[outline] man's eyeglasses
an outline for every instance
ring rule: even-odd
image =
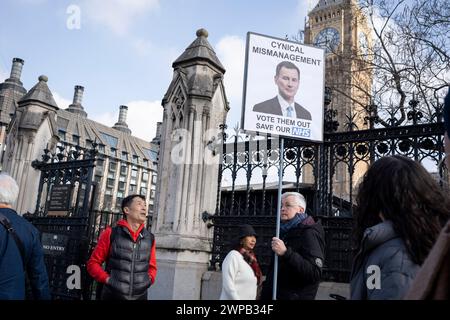
[[[298,207],[298,205],[294,204],[286,203],[288,204],[281,204],[283,205],[280,207],[284,208],[282,207],[289,208]]]

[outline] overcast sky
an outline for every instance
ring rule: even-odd
[[[21,79],[27,91],[36,84],[40,74],[48,75],[48,85],[60,108],[65,108],[72,102],[74,85],[85,86],[83,105],[90,118],[110,126],[117,122],[119,105],[129,106],[128,123],[134,135],[146,140],[151,140],[155,136],[156,122],[162,120],[161,100],[169,85],[172,77],[172,63],[196,37],[196,29],[205,28],[209,33],[208,39],[226,70],[225,78],[226,92],[231,109],[227,119],[230,127],[240,120],[242,94],[246,32],[250,31],[282,38],[296,34],[298,30],[303,28],[307,10],[315,5],[317,0],[266,0],[252,1],[230,0],[52,0],[0,0],[0,82],[9,76],[12,58],[17,57],[25,60]]]

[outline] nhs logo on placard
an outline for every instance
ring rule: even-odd
[[[310,137],[311,133],[311,130],[309,129],[297,127],[292,127],[292,134],[296,136],[305,137]]]

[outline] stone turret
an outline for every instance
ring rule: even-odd
[[[48,77],[44,75],[40,75],[38,79],[39,82],[33,87],[29,91],[26,95],[25,94],[19,102],[19,107],[27,106],[34,103],[38,103],[42,107],[51,111],[55,111],[59,109],[47,84],[48,80]]]
[[[174,72],[173,79],[163,99],[164,114],[161,130],[156,207],[157,219],[151,226],[156,237],[158,265],[158,280],[150,293],[151,299],[200,299],[201,279],[208,266],[212,245],[212,232],[202,220],[202,212],[214,213],[216,205],[216,196],[219,158],[210,147],[219,132],[219,125],[225,123],[226,115],[229,109],[226,99],[223,83],[224,69],[207,39],[209,33],[204,29],[199,29],[195,40],[173,64]]]
[[[9,131],[6,142],[6,148],[3,160],[3,169],[16,179],[20,188],[19,196],[16,205],[16,209],[19,213],[34,212],[39,183],[40,171],[32,168],[31,162],[41,157],[42,152],[47,146],[50,150],[54,147],[59,139],[57,134],[56,113],[59,109],[47,84],[48,80],[47,76],[41,75],[37,84],[18,102],[18,106],[9,126]],[[13,74],[17,75],[20,71],[16,70]]]

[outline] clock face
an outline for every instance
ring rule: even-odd
[[[333,52],[335,52],[339,44],[340,40],[339,31],[334,28],[329,27],[324,29],[318,33],[314,40],[314,44],[325,49],[327,54]]]
[[[361,55],[365,58],[367,57],[369,49],[369,46],[366,34],[364,32],[360,31],[358,34],[359,49],[361,53]]]

